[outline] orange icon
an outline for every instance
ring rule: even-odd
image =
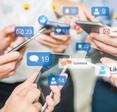
[[[117,20],[117,13],[114,14],[114,19]]]
[[[63,60],[61,61],[61,65],[64,66],[71,65],[72,64],[72,60],[66,59],[68,60]]]
[[[57,4],[53,2],[52,4],[52,8],[54,12],[55,11],[57,7]]]
[[[28,3],[24,3],[24,8],[25,10],[29,10],[30,6],[30,4]]]

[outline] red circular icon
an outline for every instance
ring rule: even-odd
[[[80,25],[75,25],[74,28],[75,30],[79,31],[80,29]]]

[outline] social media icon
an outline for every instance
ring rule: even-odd
[[[105,67],[104,66],[100,66],[99,73],[101,75],[105,75],[106,74]]]
[[[111,32],[110,27],[104,27],[103,30],[103,34],[110,35]]]
[[[93,17],[94,16],[109,16],[109,7],[93,7],[91,9]]]
[[[24,2],[24,9],[26,10],[30,9],[30,4],[26,2],[25,4]]]
[[[52,3],[52,8],[54,12],[57,8],[57,4],[56,3]]]
[[[30,66],[45,66],[46,67],[51,65],[52,63],[52,54],[49,52],[28,52],[27,55],[27,65]]]
[[[74,25],[74,30],[79,31],[81,27],[79,26],[81,25]]]
[[[15,33],[16,37],[23,37],[30,38],[34,36],[34,28],[31,26],[16,26],[15,29]]]
[[[58,26],[54,28],[54,33],[58,35],[69,35],[70,31],[70,26],[69,25],[65,27],[60,26],[62,27]]]
[[[41,15],[43,16],[39,16],[38,20],[39,24],[43,26],[47,24],[48,20],[47,16]]]
[[[96,67],[95,72],[96,76],[107,77],[109,77],[111,75],[110,72],[109,67],[101,65],[100,67],[100,65]]]
[[[48,85],[51,86],[64,86],[67,80],[67,77],[66,76],[62,76],[61,74],[61,76],[55,75],[49,75],[48,78]]]
[[[78,11],[79,11],[78,7],[63,7],[63,14],[66,15],[77,16],[78,15]]]
[[[37,55],[31,55],[29,58],[30,61],[34,62],[38,62],[39,58]]]
[[[87,42],[79,42],[77,43],[76,44],[76,51],[84,51],[89,52],[89,51],[91,48],[91,44]]]

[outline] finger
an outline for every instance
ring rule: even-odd
[[[68,35],[56,35],[53,31],[50,35],[54,38],[58,40],[59,41],[64,42],[68,40],[69,38],[70,40],[70,36]]]
[[[4,34],[6,35],[10,33],[13,33],[15,30],[15,25],[10,25],[4,29],[3,30]]]
[[[30,84],[24,87],[26,87],[21,89],[22,86],[21,85],[19,90],[17,90],[17,94],[19,94],[20,96],[25,97],[27,95],[30,90],[33,90],[33,88],[36,88],[37,85],[36,84]],[[18,91],[20,92],[18,93]],[[19,90],[20,90],[20,91]],[[22,92],[21,92],[22,91]]]
[[[64,45],[61,45],[56,48],[50,48],[51,50],[57,53],[64,53],[67,47],[67,46],[63,44]]]
[[[38,75],[36,72],[35,74],[31,75],[31,77],[26,80],[23,84],[25,85],[26,84],[30,84],[34,83],[35,80]]]
[[[19,37],[13,42],[12,43],[10,47],[14,48],[15,47],[25,41],[25,39],[21,37]]]
[[[18,37],[15,41],[11,43],[11,44],[5,51],[5,53],[7,53],[18,45],[22,43],[23,41],[24,43],[24,38],[20,37]]]
[[[19,92],[26,88],[30,87],[34,82],[37,76],[37,74],[33,74],[30,78],[28,78],[25,82],[21,84],[17,87],[16,87],[15,91],[17,91],[17,93],[21,93]]]
[[[57,46],[59,47],[53,48],[49,48],[53,51],[59,53],[64,53],[71,41],[70,40],[69,38],[68,40],[61,45]]]
[[[72,16],[68,16],[66,15],[62,17],[59,19],[60,24],[61,23],[62,23],[70,25],[71,21],[73,17]]]
[[[78,16],[80,21],[81,19],[82,21],[87,20],[87,19],[84,13],[84,10],[81,10],[82,8],[79,10],[79,16]]]
[[[100,50],[113,55],[117,56],[117,48],[115,48],[111,46],[107,45],[96,40],[93,40],[93,41],[95,44]]]
[[[15,71],[10,71],[12,72],[8,72],[2,73],[0,75],[0,80],[5,79],[3,78],[7,78],[14,75],[15,73]]]
[[[48,47],[49,48],[56,48],[60,45],[53,44],[43,40],[39,40],[39,42],[43,45]]]
[[[5,54],[1,56],[0,57],[0,65],[14,61],[18,59],[19,59],[20,55],[20,53],[18,52],[10,52],[12,53]]]
[[[114,60],[109,58],[103,57],[102,59],[101,57],[101,62],[104,63],[108,63],[117,64],[117,61]]]
[[[52,86],[51,89],[54,94],[53,96],[53,100],[55,105],[59,103],[60,101],[61,94],[60,89],[60,88],[56,86]]]
[[[25,97],[28,102],[31,103],[32,103],[38,100],[40,96],[40,91],[41,90],[37,89],[37,87],[32,87],[34,88],[30,88],[27,92],[26,97]]]
[[[86,16],[86,17],[89,21],[93,21],[94,17],[92,16],[90,12],[86,6],[87,5],[82,4],[83,10],[84,8],[84,12]]]
[[[15,71],[16,67],[16,63],[18,62],[15,61],[7,64],[3,64],[5,65],[0,66],[0,74],[5,73],[3,72],[8,72]]]
[[[40,103],[38,102],[37,102],[32,105],[36,108],[37,112],[39,112],[40,111],[42,107]]]
[[[46,112],[52,112],[54,109],[54,105],[55,107],[53,99],[49,96],[46,97],[46,102],[48,106],[47,107],[45,111]]]
[[[90,37],[95,39],[101,42],[114,47],[117,47],[117,38],[112,38],[107,35],[95,33],[92,33],[90,36]]]
[[[46,41],[53,44],[61,44],[61,41],[57,39],[52,37],[51,35],[51,37],[46,35],[41,35],[39,39],[40,39],[44,41]]]
[[[40,110],[36,109],[38,108],[33,105],[29,105],[27,111],[28,112],[40,112]]]

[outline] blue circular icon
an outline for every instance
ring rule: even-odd
[[[48,21],[48,20],[47,16],[42,16],[44,15],[40,16],[39,15],[38,21],[40,25],[46,25]]]

